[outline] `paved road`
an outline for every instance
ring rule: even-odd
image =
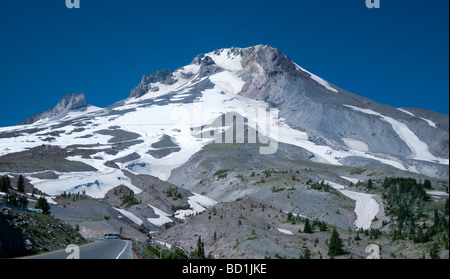
[[[134,259],[133,253],[131,247],[132,245],[130,240],[124,240],[102,239],[100,240],[95,240],[94,242],[79,246],[79,259]],[[31,256],[25,257],[22,259],[65,259],[77,256],[77,248],[73,249],[66,249],[49,252]]]

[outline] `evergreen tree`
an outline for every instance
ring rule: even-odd
[[[6,192],[8,192],[11,185],[9,176],[5,175],[0,178],[0,192],[8,193]]]
[[[26,196],[25,195],[21,195],[19,199],[18,197],[18,207],[23,208],[27,208],[29,202]]]
[[[367,183],[367,188],[369,189],[373,189],[373,182],[370,178]]]
[[[333,228],[331,235],[331,236],[328,247],[329,248],[328,253],[328,255],[332,257],[342,255],[344,254],[344,252],[342,248],[342,241],[340,238],[339,234],[336,229],[337,228]]]
[[[206,259],[204,248],[204,244],[202,240],[200,235],[197,242],[197,248],[193,251],[195,252],[191,252],[191,258],[196,259]]]
[[[414,239],[414,242],[417,243],[423,243],[428,241],[429,240],[427,235],[428,234],[424,233],[424,229],[423,226],[419,226],[417,231],[417,235]]]
[[[40,197],[35,207],[37,209],[42,209],[44,214],[50,214],[50,206],[47,201],[45,197]]]
[[[17,181],[17,191],[23,193],[25,189],[24,180],[23,176],[21,175],[19,175],[19,177]]]
[[[422,242],[423,238],[423,231],[422,227],[419,227],[417,232],[417,236],[414,238],[414,242],[417,243],[418,243]]]
[[[326,231],[327,230],[327,226],[326,222],[322,221],[322,223],[321,221],[319,227],[320,231]]]
[[[311,259],[311,251],[307,248],[304,250],[303,251],[301,255],[300,254],[300,259]]]
[[[439,250],[439,248],[437,243],[435,242],[431,249],[430,250],[430,258],[433,259],[440,259],[439,254],[438,256]]]
[[[188,259],[188,257],[184,251],[180,248],[179,247],[175,247],[173,251],[164,256],[164,259]]]
[[[306,217],[305,224],[303,232],[306,233],[313,233],[308,217],[307,219]]]
[[[434,214],[434,222],[433,226],[437,229],[439,227],[440,221],[439,213],[437,209],[435,209]]]
[[[449,214],[449,198],[447,198],[446,201],[444,211],[444,215],[448,216]]]
[[[427,189],[431,189],[431,184],[430,180],[426,179],[425,178],[423,185],[423,187]]]
[[[0,177],[0,192],[2,192],[6,193],[8,189],[5,187],[4,178],[2,177],[4,176]]]

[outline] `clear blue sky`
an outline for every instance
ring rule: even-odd
[[[81,9],[66,9],[65,0],[0,0],[0,126],[9,126],[55,105],[63,95],[83,92],[91,104],[103,107],[128,97],[131,89],[139,83],[143,74],[149,74],[158,69],[168,68],[172,70],[191,62],[196,55],[220,48],[235,46],[246,47],[258,44],[267,44],[279,49],[302,67],[343,88],[381,103],[399,107],[420,107],[449,114],[449,0],[381,0],[381,9],[366,9],[365,0],[287,0],[265,1],[236,0],[218,1],[175,0],[169,1],[135,0],[81,0]]]

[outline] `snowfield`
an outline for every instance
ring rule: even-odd
[[[205,196],[195,193],[194,192],[194,196],[188,197],[188,202],[191,208],[192,209],[183,210],[179,210],[175,212],[174,216],[179,219],[184,219],[189,216],[205,211],[207,207],[213,206],[218,203],[216,201]]]
[[[284,234],[291,235],[293,235],[292,231],[285,229],[280,228],[276,228],[278,231]]]
[[[329,181],[324,181],[332,187],[351,199],[355,200],[355,213],[357,217],[354,224],[358,229],[362,228],[363,229],[368,229],[371,227],[372,221],[378,213],[380,209],[379,205],[373,197],[373,195],[369,194],[346,190],[347,187],[343,185]]]
[[[377,202],[373,199],[373,195],[362,193],[346,190],[340,190],[341,193],[352,199],[356,201],[355,210],[357,217],[354,224],[358,229],[360,228],[365,229],[369,229],[372,223],[372,221],[378,213],[380,208]]]
[[[86,195],[96,198],[104,198],[107,192],[117,186],[122,185],[126,186],[137,194],[141,193],[143,191],[132,184],[129,178],[125,176],[121,170],[113,169],[113,171],[104,173],[102,172],[83,172],[61,173],[57,173],[60,177],[57,179],[51,179],[45,180],[36,178],[26,174],[25,176],[35,188],[44,192],[52,196],[60,195],[64,192],[69,193],[81,193],[85,190]]]
[[[159,209],[153,206],[149,205],[154,211],[155,213],[156,214],[160,216],[156,218],[147,218],[148,221],[153,224],[157,226],[162,226],[167,223],[171,223],[173,221],[167,216],[171,216],[170,215]]]

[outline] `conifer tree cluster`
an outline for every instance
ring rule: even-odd
[[[3,196],[3,202],[10,205],[21,208],[26,208],[28,205],[28,201],[27,197],[23,195],[19,195],[16,193],[14,193],[10,192]]]
[[[8,175],[3,175],[5,176],[0,177],[0,192],[6,193],[7,194],[3,196],[2,201],[7,204],[18,207],[22,208],[26,208],[28,205],[28,200],[26,196],[24,195],[19,194],[13,191],[9,190],[14,188],[11,187],[11,181]],[[20,175],[17,181],[17,192],[24,193],[25,188],[24,183],[24,179],[22,175]]]
[[[199,235],[197,242],[197,246],[195,250],[190,253],[190,258],[193,259],[211,259],[213,258],[211,254],[209,254],[206,256],[204,247],[204,243]]]
[[[9,176],[8,175],[4,175],[0,177],[0,192],[7,193],[11,188],[11,180]],[[24,179],[22,175],[19,175],[17,182],[17,191],[23,193],[24,193],[25,189],[25,183]]]

